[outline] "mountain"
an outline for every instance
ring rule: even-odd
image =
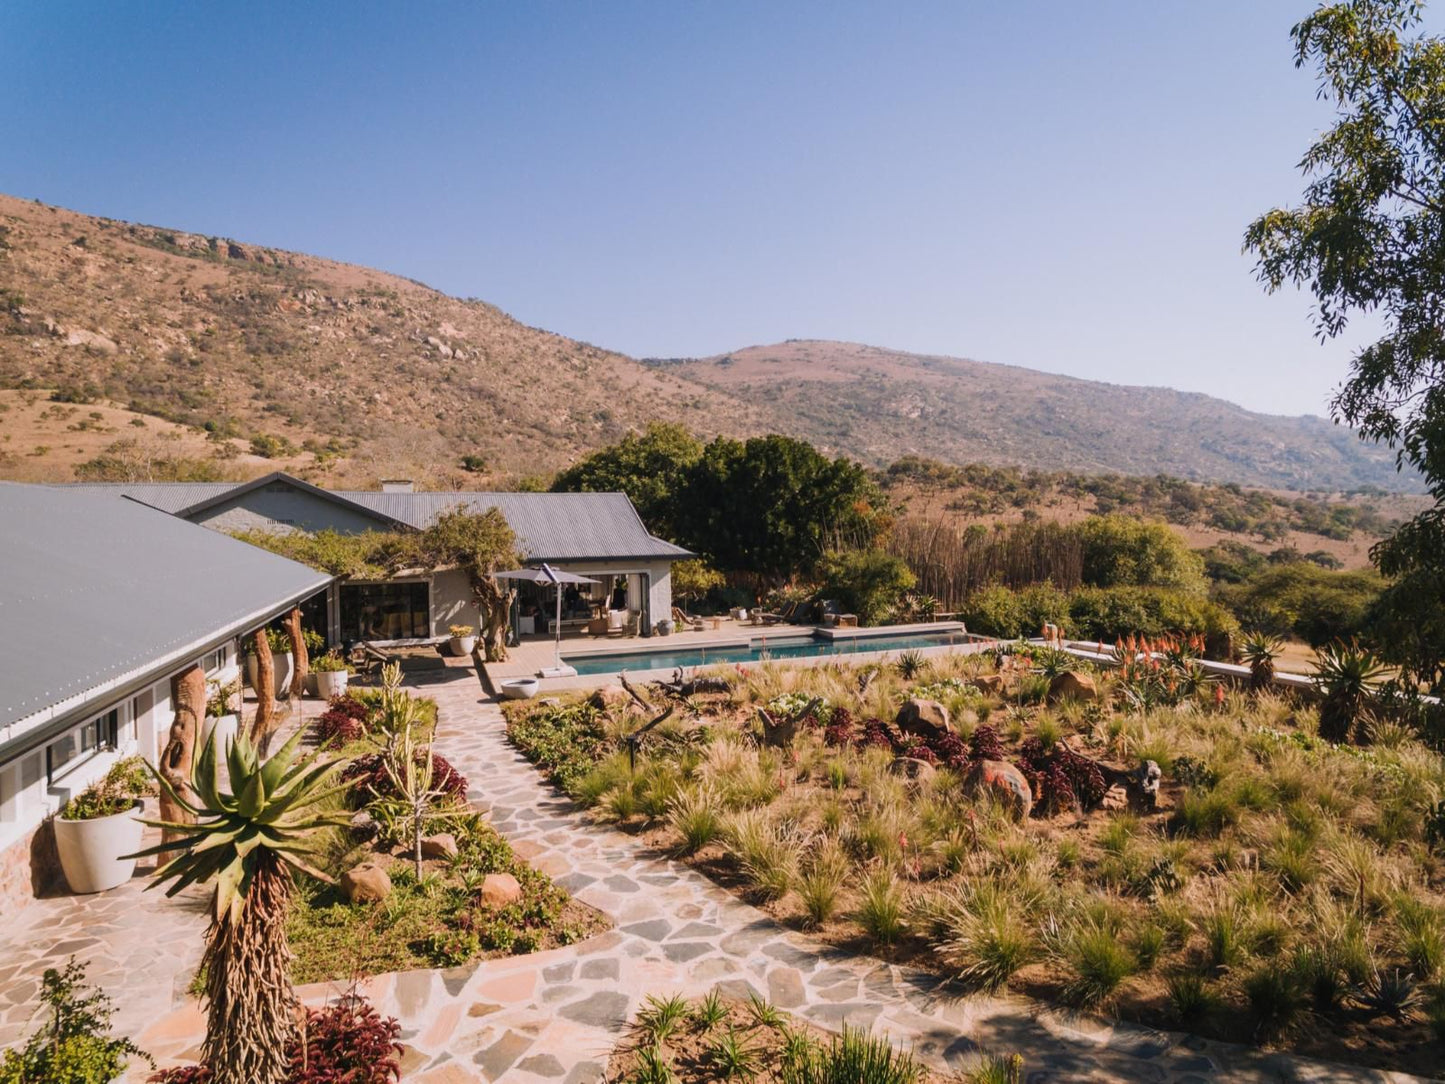
[[[195,453],[229,477],[286,466],[329,484],[401,475],[438,485],[478,482],[458,469],[462,455],[479,456],[493,477],[543,473],[653,420],[679,421],[705,435],[757,428],[753,412],[732,402],[716,413],[700,385],[610,351],[521,324],[489,304],[453,298],[418,283],[379,271],[222,238],[108,220],[0,195],[0,389],[62,389],[58,398],[102,407],[92,429],[71,439],[76,421],[55,414],[16,433],[22,415],[33,422],[44,409],[0,413],[0,428],[8,429],[0,473],[35,475],[43,465],[68,474],[100,429],[114,430],[113,439],[186,453],[187,470],[196,473]],[[164,441],[177,435],[145,422],[148,416],[203,429],[200,445]],[[115,407],[128,408],[130,423],[112,416]]]
[[[764,404],[771,420],[826,447],[845,450],[869,462],[889,462],[910,454],[957,463],[977,462],[1079,472],[1112,472],[1148,476],[1163,473],[1194,480],[1227,481],[1263,487],[1335,491],[1371,486],[1408,491],[1421,489],[1415,478],[1398,476],[1388,451],[1361,443],[1353,431],[1317,417],[1287,417],[1258,414],[1221,399],[1163,388],[1122,386],[959,358],[914,354],[846,342],[792,340],[781,344],[751,347],[707,359],[649,360],[656,371],[679,375],[751,404]]]
[[[960,359],[913,355],[850,343],[792,342],[703,359],[643,361],[525,325],[482,301],[458,299],[392,274],[236,240],[110,220],[0,195],[0,476],[38,479],[76,476],[247,477],[280,467],[328,485],[367,485],[380,477],[405,476],[434,487],[499,485],[546,473],[655,420],[679,421],[704,437],[782,431],[880,466],[910,453],[953,461],[1223,480],[1261,486],[1340,490],[1366,485],[1409,490],[1386,455],[1321,419],[1266,417],[1206,396],[1110,385]]]

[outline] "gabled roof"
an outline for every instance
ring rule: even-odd
[[[342,492],[327,490],[280,471],[275,471],[242,484],[234,484],[226,491],[205,496],[173,513],[184,518],[191,518],[217,505],[235,500],[249,493],[280,482],[319,499],[376,519],[385,527],[396,528],[409,526],[405,521],[379,512],[350,500]]]
[[[535,493],[462,491],[430,492],[335,491],[322,489],[280,471],[246,483],[82,483],[58,487],[71,491],[116,493],[180,516],[190,516],[267,485],[280,482],[375,519],[379,529],[406,527],[423,530],[445,512],[464,507],[478,511],[498,507],[516,535],[519,547],[528,561],[677,560],[694,556],[690,551],[650,535],[627,496],[622,493]]]
[[[72,488],[0,483],[0,740],[4,744],[3,729],[45,711],[87,701],[118,680],[197,657],[215,643],[251,629],[327,586],[330,576],[134,501]]]

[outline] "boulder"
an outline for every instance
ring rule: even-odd
[[[119,349],[117,343],[111,339],[101,334],[81,329],[71,329],[66,332],[65,341],[66,346],[81,346],[99,353],[109,356],[115,355]]]
[[[971,678],[968,683],[975,688],[988,693],[999,694],[1003,692],[1005,687],[1005,680],[1002,674],[987,674]]]
[[[923,785],[928,783],[936,774],[936,768],[934,764],[916,757],[899,757],[893,761],[890,767],[892,774],[900,776]]]
[[[612,684],[595,689],[588,698],[590,704],[599,710],[610,712],[625,709],[632,699],[621,685]]]
[[[1100,802],[1099,808],[1106,811],[1120,811],[1129,807],[1130,800],[1127,788],[1121,784],[1113,784],[1105,793]]]
[[[522,889],[515,877],[506,873],[491,873],[484,878],[480,891],[480,900],[484,906],[498,908],[505,907],[520,901],[522,897]]]
[[[919,698],[910,698],[903,703],[894,722],[903,733],[917,735],[926,739],[932,739],[941,737],[952,730],[947,709],[937,701]]]
[[[366,842],[375,838],[379,833],[379,826],[369,812],[364,809],[355,813],[350,819],[349,825],[354,838],[360,842]]]
[[[390,893],[392,887],[390,877],[381,865],[372,861],[366,861],[343,874],[340,879],[340,888],[350,903],[370,902],[378,902],[385,899]]]
[[[1032,791],[1028,781],[1019,768],[1008,762],[993,760],[982,760],[971,770],[968,781],[979,792],[986,792],[1012,811],[1016,818],[1022,820],[1029,816],[1033,803]]]
[[[421,842],[421,852],[423,859],[447,859],[455,857],[459,852],[458,844],[454,836],[449,833],[440,833],[423,838]]]
[[[1095,701],[1099,699],[1097,683],[1091,675],[1074,671],[1066,671],[1055,676],[1050,683],[1046,701],[1051,704],[1067,699],[1083,701]]]

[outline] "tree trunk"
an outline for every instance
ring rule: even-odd
[[[502,590],[496,581],[488,576],[473,579],[473,591],[479,607],[484,660],[488,662],[498,662],[507,660],[507,636],[513,592]]]
[[[287,972],[291,956],[286,940],[285,925],[292,885],[290,873],[272,853],[266,850],[260,858],[255,874],[234,922],[230,911],[212,920],[203,962],[207,1000],[207,1031],[202,1050],[202,1062],[212,1068],[212,1084],[279,1084],[286,1079],[287,1049],[295,1033],[297,1000]]]
[[[196,665],[172,678],[171,695],[175,713],[166,744],[159,756],[159,772],[182,797],[193,802],[196,797],[189,787],[195,748],[206,706],[206,681],[203,667]],[[174,823],[191,823],[194,818],[162,792],[159,799],[160,819]],[[178,833],[164,829],[163,840],[169,842],[176,838]]]
[[[264,753],[269,744],[270,737],[276,726],[275,683],[274,661],[264,627],[252,633],[252,649],[256,657],[256,670],[255,691],[257,699],[257,707],[250,734],[251,741]]]
[[[295,607],[286,618],[286,632],[291,648],[293,658],[292,675],[290,681],[290,697],[299,701],[305,694],[305,684],[309,670],[309,659],[302,627],[302,617],[300,607]]]

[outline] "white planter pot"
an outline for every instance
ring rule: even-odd
[[[61,866],[71,891],[80,894],[100,892],[122,885],[132,876],[136,862],[134,858],[121,859],[121,855],[133,854],[141,849],[143,826],[138,818],[140,803],[133,809],[107,817],[72,821],[57,817],[52,820]]]
[[[329,700],[346,692],[348,684],[349,673],[345,670],[338,671],[318,671],[313,674],[315,679],[318,698]]]
[[[470,656],[475,648],[477,639],[475,635],[463,637],[451,637],[449,645],[453,656]]]
[[[280,699],[288,694],[293,664],[290,651],[282,653],[273,653],[273,668],[275,680],[276,698]],[[256,687],[257,673],[257,660],[255,655],[248,655],[246,661],[247,682],[254,691]]]
[[[529,699],[535,697],[540,688],[538,678],[519,678],[501,682],[502,693],[505,697],[511,699]]]
[[[207,716],[203,719],[199,743],[196,748],[197,752],[210,741],[212,732],[216,732],[217,754],[224,757],[229,744],[234,741],[238,731],[239,716],[235,714],[228,714],[219,717]]]

